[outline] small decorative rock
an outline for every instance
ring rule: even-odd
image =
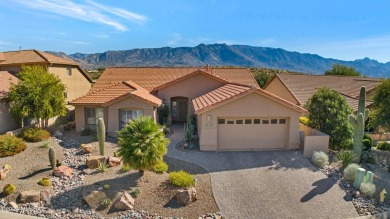
[[[91,156],[87,158],[86,159],[86,166],[91,169],[94,169],[98,167],[98,162],[105,162],[105,159],[107,159],[103,156]]]
[[[100,191],[92,191],[89,195],[85,196],[84,199],[90,207],[90,208],[94,208],[98,207],[103,200],[107,198],[104,192]]]
[[[11,166],[7,164],[3,166],[0,170],[0,180],[4,180],[7,176],[10,171],[11,171]]]
[[[97,171],[91,169],[87,168],[88,169],[83,169],[82,172],[83,174],[88,175],[92,174],[93,173]]]
[[[81,147],[83,151],[83,154],[88,154],[93,152],[93,146],[90,144],[81,144]]]
[[[360,196],[360,192],[355,190],[355,191],[352,192],[353,199],[354,198],[358,198]]]
[[[111,156],[109,156],[108,159],[108,163],[110,167],[119,166],[121,163],[121,159],[117,157]]]
[[[132,210],[134,205],[134,200],[131,195],[130,196],[127,192],[123,192],[118,195],[116,201],[114,203],[114,207],[118,210]]]
[[[56,167],[53,172],[53,175],[59,177],[70,177],[73,173],[73,169],[67,166],[58,166],[60,167]]]
[[[41,199],[40,191],[30,190],[28,191],[23,191],[19,196],[19,202],[22,203],[39,202]]]
[[[43,201],[47,201],[48,200],[50,196],[50,192],[47,190],[41,190],[40,193],[40,200]]]
[[[190,204],[195,201],[197,200],[196,195],[196,190],[195,188],[191,188],[189,189],[183,189],[177,190],[176,198],[178,203],[182,205],[186,205]]]
[[[11,207],[17,209],[18,207],[18,205],[14,202],[10,202],[5,206],[7,207]]]

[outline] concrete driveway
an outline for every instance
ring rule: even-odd
[[[346,202],[343,198],[345,194],[335,182],[313,167],[300,151],[263,151],[241,152],[182,152],[175,149],[175,144],[184,139],[182,126],[173,126],[174,134],[170,137],[171,141],[167,156],[196,164],[204,168],[210,173],[215,200],[223,215],[228,218],[351,218],[359,216],[351,202]]]

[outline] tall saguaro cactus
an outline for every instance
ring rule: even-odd
[[[349,120],[352,125],[354,129],[353,144],[353,151],[357,154],[359,161],[363,150],[363,139],[364,135],[365,121],[368,119],[369,111],[368,109],[365,109],[366,91],[364,86],[362,86],[360,91],[360,95],[357,114],[356,116],[352,115],[349,116]]]
[[[105,155],[105,126],[103,118],[99,118],[98,120],[97,133],[98,143],[99,141],[99,147],[100,155],[103,156]]]

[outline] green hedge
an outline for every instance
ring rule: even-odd
[[[50,133],[46,130],[38,128],[28,128],[26,129],[25,129],[20,132],[19,137],[23,138],[25,141],[30,142],[40,142],[46,140],[50,138]]]

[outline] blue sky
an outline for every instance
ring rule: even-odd
[[[383,62],[390,62],[390,1],[336,0],[319,1],[307,0],[277,0],[268,1],[256,0],[112,0],[108,1],[98,0],[0,0],[0,51],[17,50],[20,46],[24,49],[33,49],[59,51],[70,53],[80,52],[85,53],[103,52],[109,50],[124,50],[136,48],[195,46],[201,43],[210,44],[214,43],[241,44],[281,48],[291,51],[317,54],[325,57],[347,60],[352,60],[367,57]]]

